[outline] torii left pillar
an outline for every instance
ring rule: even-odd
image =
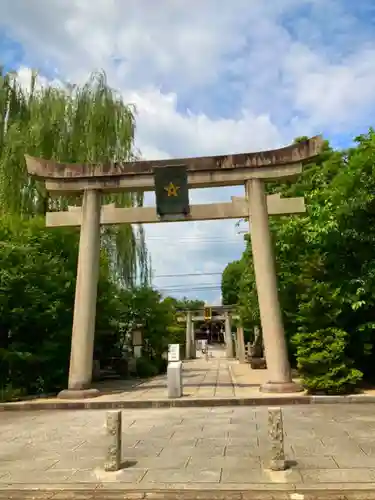
[[[80,235],[78,263],[73,321],[71,352],[69,373],[68,388],[59,393],[58,398],[71,399],[87,398],[99,395],[99,390],[91,388],[94,344],[97,294],[100,260],[100,229],[101,195],[100,190],[85,190],[83,197],[81,229]]]

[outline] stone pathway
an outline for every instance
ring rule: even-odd
[[[196,360],[185,361],[183,367],[183,396],[179,401],[194,405],[194,401],[208,401],[213,399],[222,400],[233,398],[250,398],[269,399],[269,395],[259,391],[259,386],[268,380],[267,370],[252,370],[248,364],[240,364],[237,360],[225,358],[225,348],[217,347],[211,350],[213,356],[207,360],[198,351]],[[167,398],[167,374],[142,382],[132,382],[119,380],[102,383],[97,385],[101,393],[100,397],[77,400],[76,407],[103,407],[112,402],[135,404],[160,401],[171,402]],[[51,409],[64,406],[71,407],[75,406],[75,401],[59,400],[55,397],[51,397],[4,405],[10,407],[24,407],[29,408],[35,405],[39,407],[46,406]],[[297,396],[301,397],[301,392],[294,395],[286,394],[276,395],[282,399]]]
[[[335,405],[292,406],[283,408],[287,457],[290,462],[290,469],[284,472],[272,472],[265,469],[268,448],[267,435],[267,408],[236,407],[123,410],[123,460],[129,460],[131,465],[118,473],[104,473],[103,468],[106,445],[105,424],[106,411],[87,411],[0,413],[0,432],[2,439],[0,450],[0,491],[5,488],[48,488],[52,490],[71,488],[152,490],[166,488],[228,489],[252,489],[297,491],[308,488],[375,488],[375,419],[374,406],[370,404]]]
[[[146,381],[114,380],[99,384],[100,396],[93,398],[74,400],[63,400],[55,397],[32,399],[9,403],[0,403],[0,410],[26,411],[41,410],[77,410],[148,408],[186,407],[237,406],[247,405],[252,406],[293,405],[297,404],[360,403],[364,404],[375,403],[375,390],[367,390],[362,393],[345,396],[310,396],[302,392],[291,394],[272,394],[264,393],[259,390],[260,386],[268,380],[268,370],[252,370],[247,363],[241,364],[236,360],[226,358],[224,349],[216,348],[213,352],[214,356],[206,360],[201,354],[197,359],[184,362],[183,369],[183,397],[176,399],[167,399],[167,375],[162,375]]]
[[[185,361],[183,367],[183,379],[184,397],[191,398],[235,397],[239,388],[237,386],[232,373],[233,367],[237,364],[237,360],[229,360],[225,357],[225,353],[224,349],[218,348],[212,352],[214,356],[206,360],[199,352],[197,359],[193,360]],[[127,399],[152,400],[163,399],[167,397],[167,379],[165,374],[143,383],[130,392],[116,395],[120,399]],[[249,371],[249,377],[251,371],[247,364]]]

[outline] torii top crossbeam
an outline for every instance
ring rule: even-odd
[[[153,171],[157,168],[185,165],[188,173],[188,187],[214,187],[243,184],[245,180],[256,177],[270,180],[281,177],[293,177],[301,172],[301,163],[319,154],[322,150],[323,140],[320,135],[306,140],[283,148],[259,152],[227,155],[147,161],[142,160],[138,161],[101,164],[68,164],[32,157],[25,155],[28,173],[33,176],[44,180],[48,191],[80,192],[87,188],[105,191],[143,191],[154,190],[154,180]]]

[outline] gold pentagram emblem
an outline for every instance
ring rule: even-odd
[[[177,197],[178,195],[178,191],[180,188],[180,186],[176,186],[171,181],[168,186],[163,189],[166,191],[167,191],[167,196],[170,197]]]

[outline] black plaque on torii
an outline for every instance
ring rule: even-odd
[[[171,220],[189,216],[190,212],[187,168],[186,165],[176,165],[178,166],[160,167],[154,169],[155,192],[156,200],[156,210],[159,217],[165,220]]]

